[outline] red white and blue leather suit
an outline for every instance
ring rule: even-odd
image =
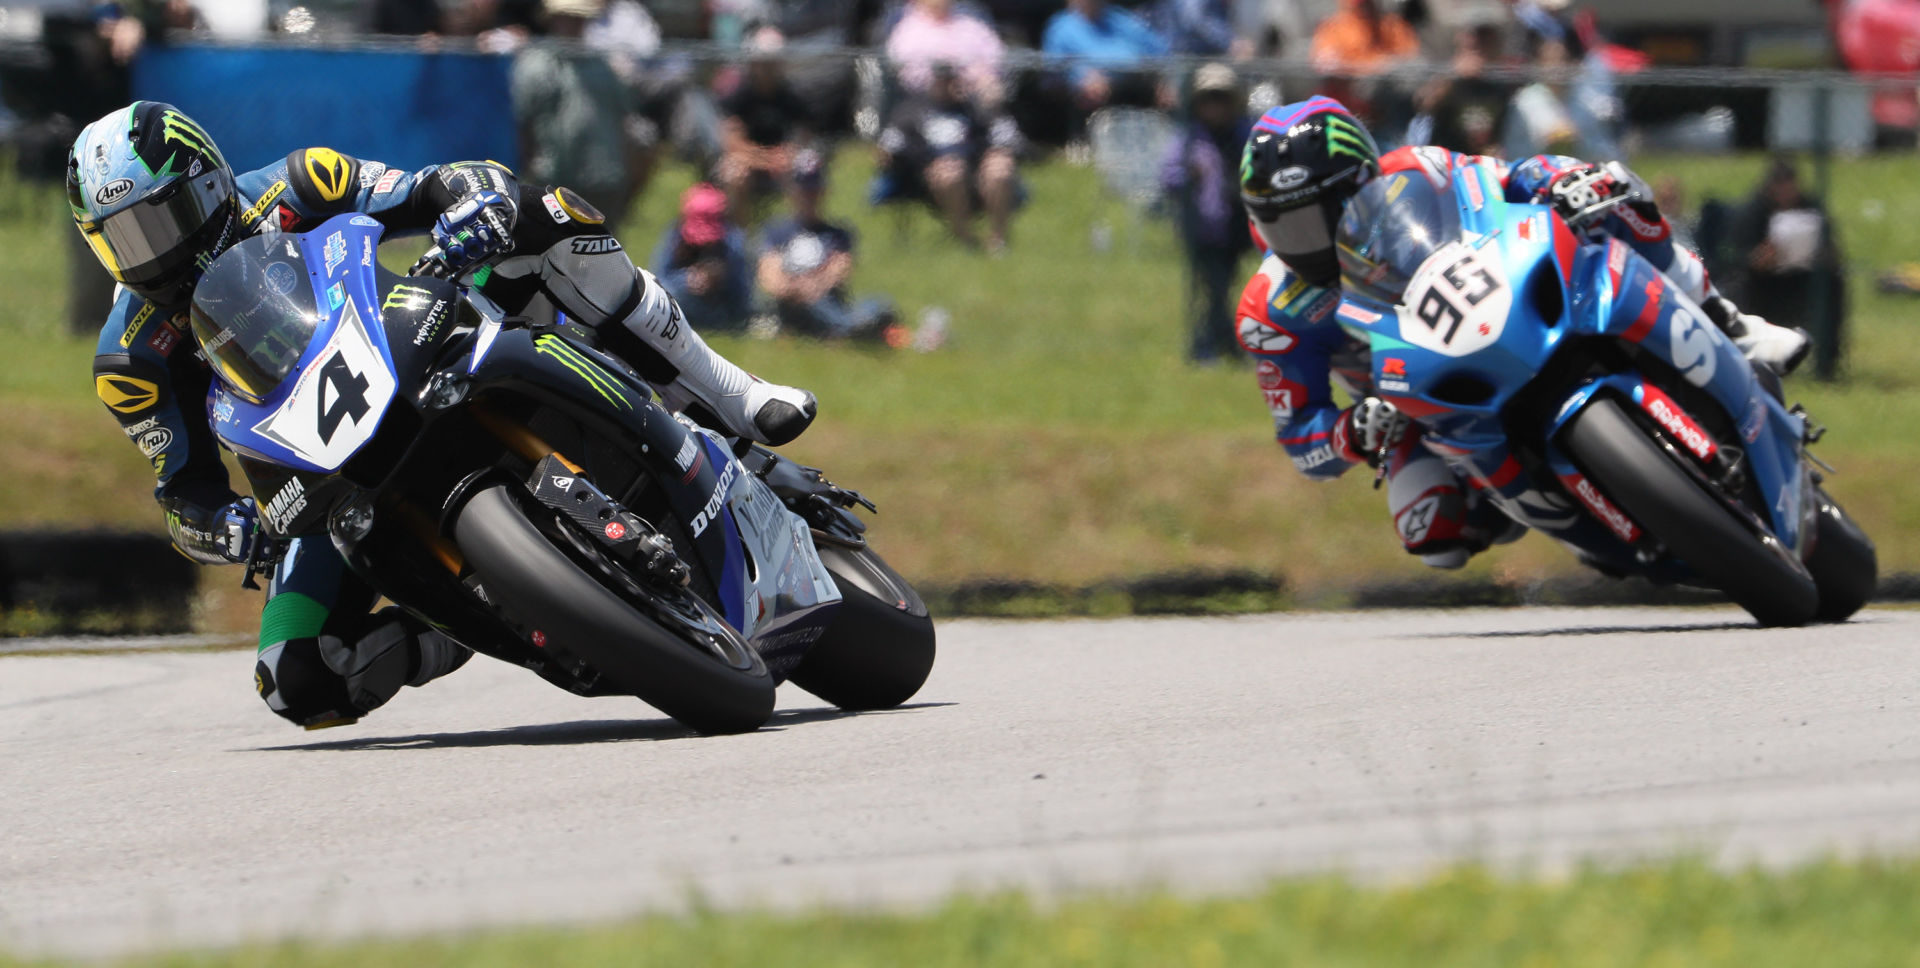
[[[1367,344],[1348,335],[1334,316],[1340,302],[1339,290],[1308,285],[1269,253],[1245,288],[1236,315],[1236,338],[1256,359],[1259,384],[1274,420],[1277,440],[1303,475],[1329,481],[1368,459],[1347,438],[1348,420],[1332,394],[1336,383],[1354,401],[1371,392],[1371,369]],[[1438,567],[1457,567],[1491,541],[1518,531],[1488,503],[1473,498],[1470,484],[1419,443],[1418,433],[1409,433],[1392,447],[1385,463],[1389,509],[1407,551]],[[1459,166],[1476,165],[1490,169],[1514,202],[1545,202],[1552,180],[1567,170],[1586,165],[1576,158],[1538,155],[1513,166],[1482,156],[1469,156],[1434,147],[1404,147],[1380,157],[1381,176],[1413,171],[1443,181]],[[1589,234],[1610,236],[1627,244],[1696,302],[1715,293],[1698,255],[1674,242],[1671,227],[1662,216],[1657,225],[1622,205],[1588,228]]]

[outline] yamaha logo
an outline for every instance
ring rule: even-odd
[[[98,189],[94,196],[94,201],[98,204],[104,206],[115,204],[126,196],[132,191],[134,184],[130,178],[121,178],[112,181]]]
[[[1293,189],[1305,184],[1312,174],[1309,168],[1302,166],[1292,166],[1275,172],[1270,181],[1272,188],[1277,191],[1285,191]]]

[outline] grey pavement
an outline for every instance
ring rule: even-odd
[[[685,904],[919,906],[958,890],[1021,886],[1043,894],[1162,885],[1197,891],[1234,891],[1283,873],[1330,870],[1392,880],[1459,858],[1548,872],[1574,861],[1698,852],[1729,863],[1785,863],[1830,853],[1915,850],[1920,837],[1920,612],[1873,611],[1842,627],[1759,631],[1733,610],[1523,609],[1105,621],[945,622],[937,671],[910,709],[842,716],[790,687],[770,728],[741,737],[695,738],[634,700],[574,698],[506,665],[481,659],[352,726],[308,734],[274,719],[251,692],[251,657],[243,652],[28,656],[0,658],[0,951],[85,955],[278,937],[416,933],[488,925],[590,921]]]

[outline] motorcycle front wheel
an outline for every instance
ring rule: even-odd
[[[1761,536],[1681,464],[1681,457],[1632,420],[1613,399],[1595,398],[1562,431],[1561,440],[1576,463],[1609,499],[1696,573],[1750,613],[1763,626],[1799,626],[1813,620],[1820,605],[1819,593],[1809,572],[1771,535]]]
[[[545,642],[581,659],[608,680],[694,730],[711,734],[748,732],[763,726],[773,713],[775,685],[761,657],[705,603],[685,590],[650,589],[633,579],[587,537],[556,533],[572,525],[555,517],[543,531],[532,515],[551,516],[553,512],[525,506],[516,496],[517,485],[501,483],[476,491],[459,511],[452,530],[456,543],[493,603]]]

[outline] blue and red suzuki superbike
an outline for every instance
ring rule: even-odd
[[[1343,278],[1342,325],[1370,344],[1374,391],[1419,425],[1426,446],[1443,456],[1508,516],[1569,546],[1583,561],[1605,573],[1717,588],[1767,626],[1844,620],[1873,594],[1877,567],[1873,543],[1826,493],[1806,446],[1820,434],[1801,409],[1784,407],[1776,375],[1752,366],[1694,302],[1620,241],[1589,242],[1549,206],[1509,203],[1491,171],[1470,164],[1444,179],[1410,171],[1376,179],[1351,200],[1337,231]]]
[[[521,666],[578,695],[634,695],[704,733],[757,729],[772,715],[775,685],[787,679],[843,708],[898,706],[920,688],[934,660],[933,622],[914,590],[869,547],[852,507],[866,499],[762,448],[740,446],[654,404],[649,385],[558,313],[510,318],[452,281],[392,274],[375,257],[383,228],[371,217],[346,214],[303,234],[270,234],[243,240],[214,260],[196,290],[191,325],[216,378],[207,401],[213,429],[249,478],[268,536],[332,542],[354,570],[387,598],[481,653]]]

